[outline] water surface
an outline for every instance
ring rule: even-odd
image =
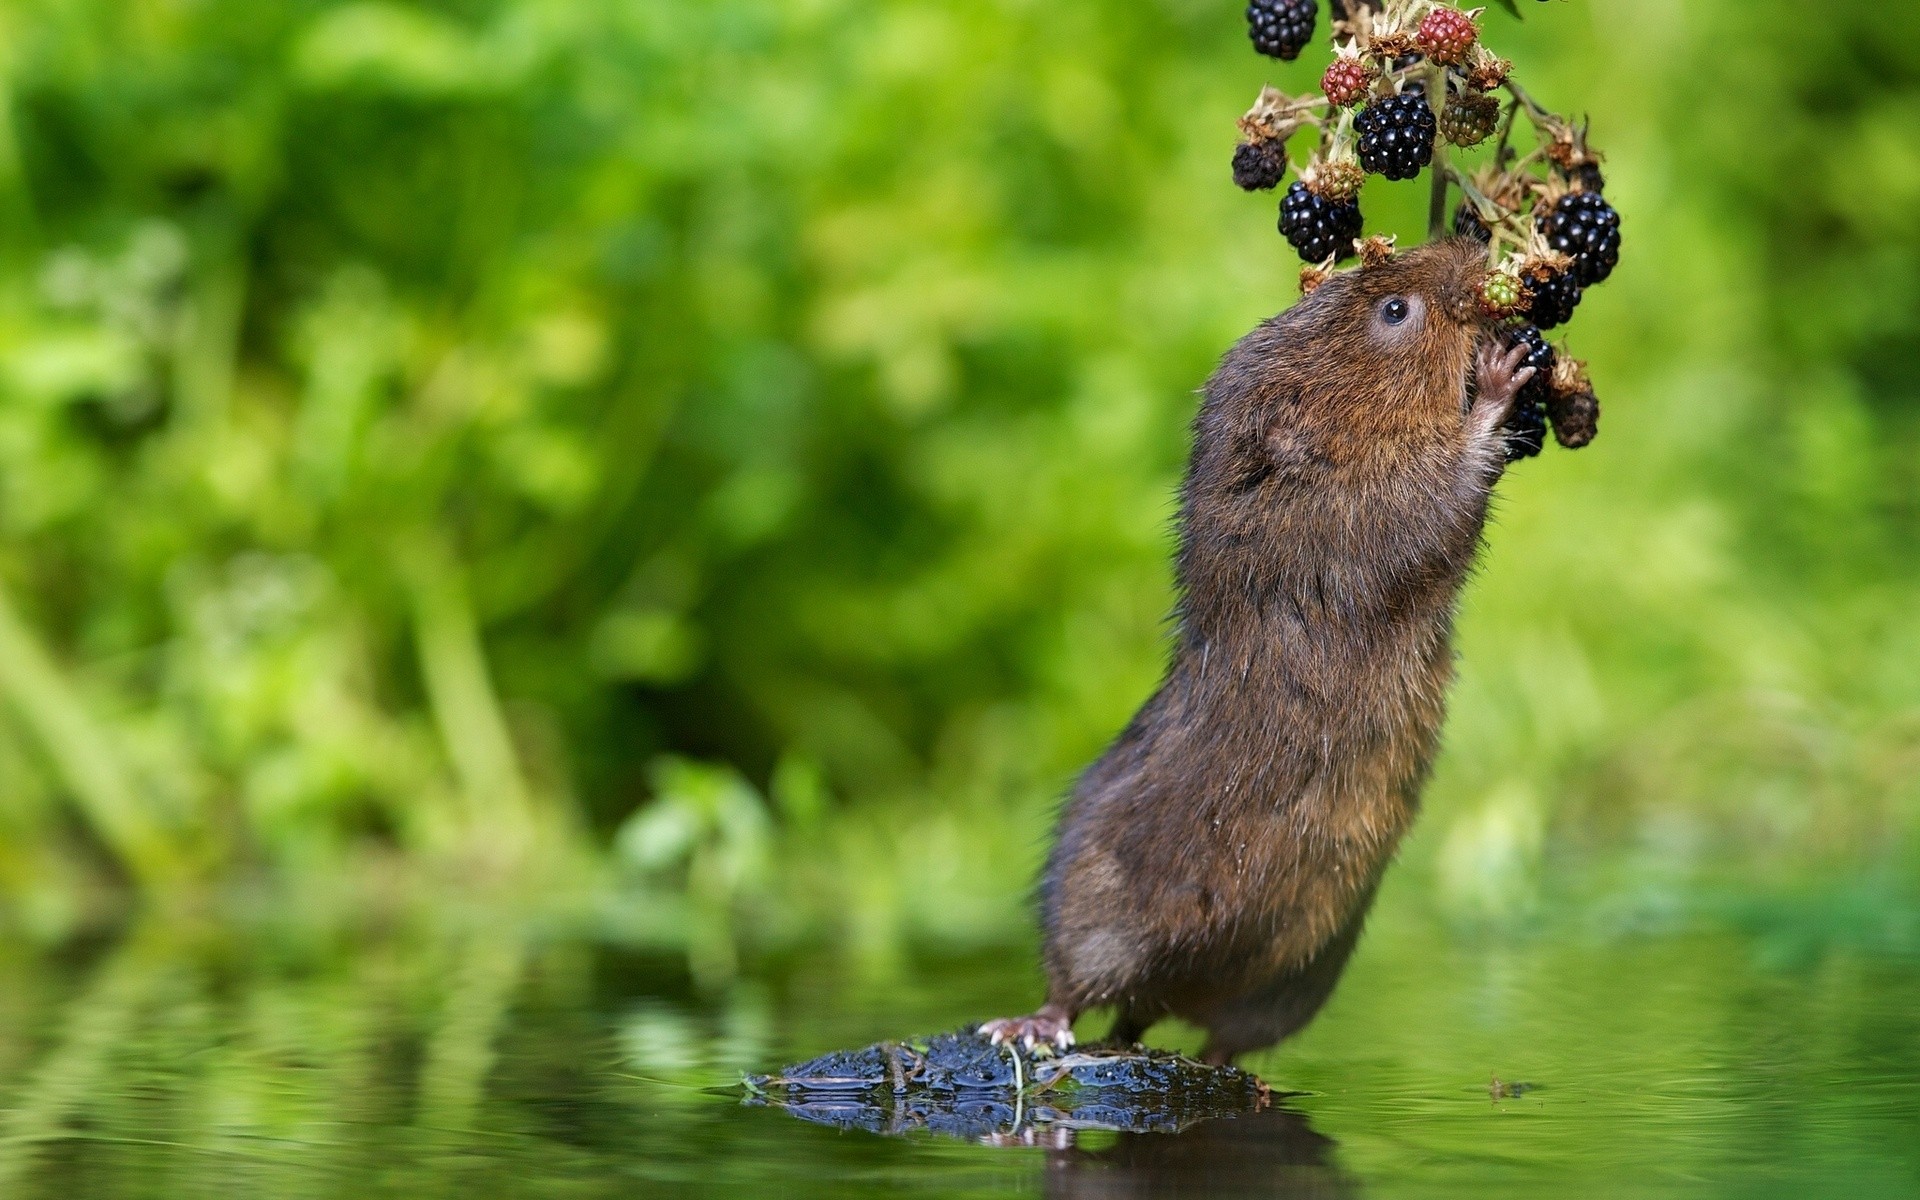
[[[1249,1063],[1287,1095],[1266,1112],[1168,1135],[1092,1134],[1049,1148],[839,1131],[742,1104],[738,1076],[838,1047],[946,1028],[1032,1002],[1030,953],[1018,947],[861,965],[824,952],[757,963],[733,986],[702,992],[672,953],[643,953],[497,916],[341,932],[149,922],[114,940],[54,953],[13,948],[0,963],[0,1190],[6,1196],[779,1196],[1920,1195],[1920,961],[1867,949],[1781,954],[1772,941],[1734,932],[1605,937],[1553,929],[1500,937],[1453,938],[1404,912],[1379,922],[1326,1015],[1298,1041]],[[1192,1048],[1196,1035],[1168,1025],[1153,1040]]]

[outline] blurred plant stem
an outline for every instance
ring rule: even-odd
[[[127,769],[107,729],[93,718],[74,683],[66,677],[11,603],[4,583],[0,583],[0,688],[22,722],[34,733],[71,795],[87,827],[135,880],[158,887],[180,883],[192,870],[183,832],[160,812],[153,793],[141,788]]]
[[[510,862],[522,859],[530,850],[543,820],[526,781],[490,675],[463,570],[437,533],[421,530],[404,539],[399,555],[413,595],[416,643],[420,666],[434,720],[459,782],[464,804],[460,822],[464,834]]]

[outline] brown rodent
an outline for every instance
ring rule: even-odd
[[[1455,239],[1335,277],[1237,342],[1209,382],[1196,420],[1179,524],[1177,637],[1164,682],[1106,752],[1082,774],[1062,814],[1040,889],[1048,999],[1036,1014],[983,1025],[993,1040],[1071,1044],[1073,1018],[1094,1007],[1117,1009],[1113,1039],[1131,1042],[1162,1016],[1178,1016],[1209,1031],[1204,1057],[1221,1063],[1299,1030],[1327,999],[1354,945],[1381,876],[1411,822],[1437,745],[1452,668],[1452,612],[1478,548],[1491,492],[1505,465],[1500,426],[1530,371],[1491,334],[1476,299],[1486,248]]]

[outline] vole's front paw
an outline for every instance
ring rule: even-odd
[[[1536,368],[1522,365],[1529,352],[1526,343],[1503,345],[1498,338],[1489,337],[1481,342],[1476,359],[1475,399],[1468,416],[1469,430],[1476,440],[1492,436],[1506,420],[1520,392],[1534,377]]]
[[[1030,1051],[1036,1044],[1047,1043],[1063,1051],[1072,1047],[1075,1043],[1071,1017],[1058,1009],[1048,1006],[1029,1016],[991,1020],[980,1025],[979,1032],[996,1045],[1017,1044]]]

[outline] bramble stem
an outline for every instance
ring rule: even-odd
[[[1429,240],[1439,240],[1444,234],[1450,174],[1444,147],[1436,143],[1431,171],[1432,179],[1429,212]]]

